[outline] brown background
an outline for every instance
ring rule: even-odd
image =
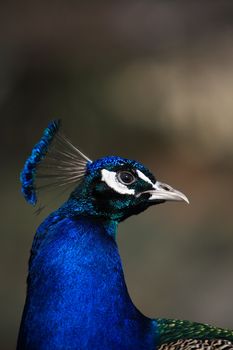
[[[65,134],[92,159],[109,154],[115,154],[137,159],[151,168],[158,178],[185,192],[190,199],[191,205],[170,203],[151,208],[140,216],[131,218],[120,226],[118,238],[129,291],[137,307],[149,316],[188,319],[233,328],[233,225],[232,221],[233,131],[233,3],[228,1],[119,1],[93,2],[66,1],[0,2],[0,61],[1,223],[0,243],[1,299],[0,349],[14,349],[24,300],[27,262],[34,232],[49,210],[35,217],[34,210],[27,205],[20,193],[19,173],[27,156],[50,119],[62,117]],[[58,200],[55,207],[61,204]]]

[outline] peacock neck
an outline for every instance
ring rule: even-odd
[[[154,343],[154,326],[149,319],[142,315],[133,304],[129,296],[125,282],[120,258],[115,240],[117,226],[115,222],[102,220],[85,216],[67,217],[62,218],[56,213],[49,218],[38,230],[33,245],[29,271],[27,299],[20,333],[25,335],[20,339],[27,339],[28,343],[37,342],[39,349],[44,349],[44,340],[51,342],[45,347],[59,349],[59,344],[63,344],[63,348],[76,349],[133,349],[137,348],[144,349],[150,349]]]
[[[118,224],[118,222],[113,220],[105,220],[103,223],[103,225],[107,234],[115,240],[116,239]]]

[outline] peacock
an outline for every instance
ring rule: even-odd
[[[22,193],[29,204],[36,205],[38,197],[43,189],[63,190],[71,187],[69,198],[60,208],[50,214],[38,228],[33,241],[29,263],[26,299],[18,337],[17,349],[34,350],[108,350],[144,350],[233,349],[233,331],[204,324],[180,320],[159,318],[151,319],[143,315],[132,302],[128,292],[116,241],[116,236],[118,224],[132,215],[136,215],[151,206],[170,201],[188,201],[187,197],[181,192],[164,183],[158,181],[148,168],[136,161],[116,156],[108,156],[92,161],[72,144],[60,131],[61,125],[59,119],[49,123],[40,140],[34,147],[21,172]]]

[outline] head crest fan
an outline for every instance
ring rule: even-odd
[[[37,204],[37,197],[38,191],[47,188],[59,188],[71,184],[75,185],[82,180],[83,176],[85,175],[87,163],[93,162],[80,151],[63,135],[59,131],[61,124],[60,120],[51,121],[48,126],[44,131],[42,137],[32,150],[31,154],[26,161],[20,176],[20,180],[22,185],[22,192],[27,202],[33,205]],[[38,180],[41,180],[41,184],[38,185]]]

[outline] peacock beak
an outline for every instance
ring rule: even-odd
[[[181,192],[164,183],[157,181],[156,182],[153,186],[154,189],[147,192],[150,193],[149,201],[154,201],[158,200],[165,201],[184,201],[189,204],[189,201],[187,197]]]

